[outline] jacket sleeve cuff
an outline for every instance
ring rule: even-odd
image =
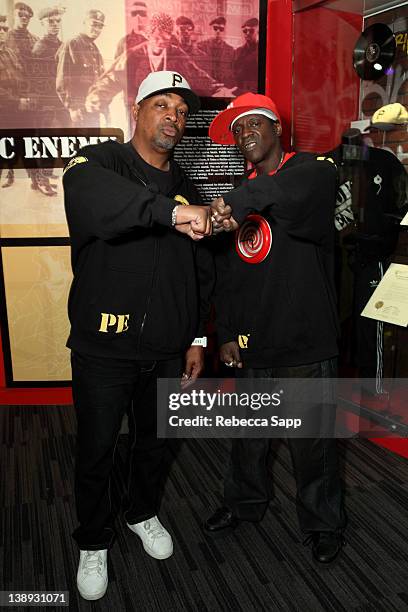
[[[176,201],[167,197],[158,194],[152,207],[152,215],[153,221],[165,226],[172,227],[172,212],[177,203]]]
[[[195,335],[196,337],[200,337],[206,335],[206,323],[204,320],[200,320],[198,324],[197,329]]]
[[[281,203],[287,201],[288,197],[281,188],[277,179],[268,175],[262,175],[236,188],[223,196],[225,202],[232,207],[232,217],[240,224],[250,212],[258,212],[262,213],[264,210],[277,203]]]
[[[229,205],[232,209],[232,215],[239,225],[240,225],[250,211],[250,207],[243,205],[246,198],[247,189],[245,185],[232,190],[223,196],[224,202]]]
[[[236,335],[230,330],[223,326],[218,325],[220,326],[217,326],[217,332],[218,342],[219,346],[220,346],[228,342],[233,342],[237,340]]]

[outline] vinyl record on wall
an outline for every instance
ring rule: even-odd
[[[396,51],[396,44],[394,35],[392,31],[387,25],[381,23],[377,23],[370,26],[363,31],[356,44],[353,53],[354,68],[361,79],[368,80],[376,80],[385,74],[386,69],[391,65],[394,59]]]

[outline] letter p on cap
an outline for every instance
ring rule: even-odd
[[[183,80],[182,76],[176,73],[173,73],[173,79],[172,86],[174,87],[178,84],[182,83],[183,81]]]

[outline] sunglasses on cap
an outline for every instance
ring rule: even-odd
[[[252,27],[246,27],[242,29],[242,32],[245,34],[249,33],[253,33],[254,32],[254,28]]]
[[[147,15],[147,11],[143,10],[132,10],[130,14],[132,18],[133,17],[137,16],[146,17]]]
[[[214,31],[218,31],[223,32],[225,28],[223,27],[225,26],[214,25],[213,28]]]
[[[4,26],[0,25],[0,31],[7,32],[9,31],[9,27],[8,26]]]

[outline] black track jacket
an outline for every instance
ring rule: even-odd
[[[275,175],[262,175],[250,180],[223,196],[225,202],[232,207],[234,218],[241,224],[249,212],[261,213],[272,229],[272,244],[268,256],[260,264],[249,264],[239,257],[234,242],[230,239],[224,254],[217,258],[218,277],[216,302],[217,328],[220,344],[230,341],[238,341],[243,362],[246,367],[272,367],[305,365],[337,356],[338,324],[334,280],[334,213],[337,183],[336,165],[325,158],[306,153],[299,153],[289,159]]]
[[[171,228],[171,214],[175,205],[174,196],[181,195],[191,203],[200,203],[200,198],[194,186],[177,164],[171,160],[177,178],[167,197],[159,193],[156,185],[150,184],[142,172],[131,144],[109,141],[102,144],[84,147],[70,162],[64,172],[65,206],[71,241],[71,257],[74,277],[69,297],[68,310],[71,326],[67,346],[76,351],[97,356],[130,359],[169,359],[178,356],[186,350],[196,336],[202,335],[204,323],[208,315],[214,275],[211,260],[205,247]]]

